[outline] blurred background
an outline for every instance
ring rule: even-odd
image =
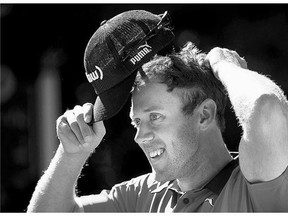
[[[235,50],[247,60],[249,68],[260,72],[270,77],[280,85],[287,95],[288,89],[288,16],[288,6],[284,4],[132,4],[1,4],[1,212],[24,212],[28,204],[37,181],[46,169],[58,145],[55,129],[56,118],[68,109],[72,109],[75,105],[89,102],[94,103],[96,95],[84,76],[83,55],[87,42],[99,25],[102,20],[111,18],[116,15],[127,10],[142,9],[158,14],[168,10],[172,18],[176,37],[175,46],[183,46],[186,41],[192,41],[202,50],[206,52],[216,46],[225,47]],[[150,167],[144,155],[133,139],[135,132],[128,117],[130,103],[127,103],[122,111],[113,118],[105,122],[107,133],[103,142],[96,151],[89,159],[78,182],[78,194],[81,195],[100,192],[104,188],[109,188],[117,183],[150,171]],[[237,151],[241,133],[230,104],[228,102],[226,114],[226,130],[224,138],[230,151]]]

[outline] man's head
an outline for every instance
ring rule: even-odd
[[[149,80],[156,80],[160,83],[166,84],[168,88],[167,91],[170,92],[177,89],[183,103],[183,110],[184,114],[189,115],[193,114],[194,109],[204,101],[205,99],[210,98],[216,103],[217,108],[216,119],[221,132],[224,132],[225,128],[225,122],[224,115],[227,98],[224,87],[220,81],[216,79],[212,73],[211,68],[204,63],[206,54],[200,52],[195,45],[189,41],[184,48],[179,53],[175,53],[167,56],[157,56],[151,61],[142,66],[143,72],[138,72],[135,83],[135,88],[139,87]]]
[[[164,57],[157,56],[152,60],[143,66],[143,71],[139,71],[136,80],[132,96],[131,118],[133,123],[137,129],[135,140],[143,150],[147,157],[156,175],[156,180],[163,181],[186,178],[196,172],[211,151],[209,144],[203,144],[203,138],[206,134],[211,136],[216,128],[219,131],[224,129],[224,113],[226,96],[220,82],[216,80],[208,67],[204,66],[204,61],[205,55],[200,53],[191,42],[179,52]]]

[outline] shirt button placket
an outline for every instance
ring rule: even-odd
[[[189,198],[184,198],[183,201],[184,204],[188,204],[189,202]]]

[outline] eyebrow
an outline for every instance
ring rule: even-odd
[[[156,111],[163,110],[165,109],[161,106],[157,105],[153,105],[143,110],[144,113],[151,112],[152,111]],[[129,116],[132,120],[133,119],[132,116],[133,118],[132,113],[132,109],[130,109]]]
[[[161,110],[165,109],[161,106],[156,105],[152,105],[152,106],[145,109],[144,108],[144,112],[148,112]]]

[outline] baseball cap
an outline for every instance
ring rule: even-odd
[[[97,96],[94,106],[93,114],[94,122],[109,119],[117,114],[128,100],[138,69],[145,63],[149,61],[155,54],[169,45],[174,40],[174,35],[171,30],[169,16],[167,10],[164,14],[156,15],[144,10],[132,10],[121,13],[107,21],[103,21],[100,26],[92,36],[87,44],[84,55],[84,60],[85,74],[88,80],[92,85]]]

